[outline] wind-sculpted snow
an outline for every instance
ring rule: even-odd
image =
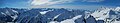
[[[119,18],[120,14],[120,8],[118,7],[116,8],[103,8],[93,11],[88,10],[84,10],[76,9],[78,10],[74,9],[68,9],[60,8],[62,9],[50,8],[46,8],[32,9],[22,9],[8,8],[0,8],[0,23],[119,23],[120,21],[120,16]]]

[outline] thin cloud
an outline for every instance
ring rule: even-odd
[[[67,3],[74,2],[74,0],[56,0],[58,1],[50,0],[32,0],[31,4],[32,6],[30,7],[37,7],[35,6],[40,7],[46,7],[57,4],[62,4]]]
[[[56,5],[54,4],[58,4],[71,3],[76,1],[87,2],[101,2],[105,0],[55,0],[57,1],[51,0],[31,0],[31,6],[29,7],[36,8],[44,8],[52,6]],[[57,8],[57,7],[56,6],[56,8]]]
[[[56,1],[52,0],[34,0],[30,3],[33,5],[47,5],[58,4],[66,3],[73,2],[72,0],[60,0]]]
[[[82,0],[82,2],[101,2],[105,0],[103,0]]]
[[[77,1],[79,0],[57,0],[58,1],[50,0],[32,0],[31,3],[33,5],[48,5],[59,4],[68,3],[76,1]],[[105,0],[80,0],[79,1],[86,2],[101,2]]]

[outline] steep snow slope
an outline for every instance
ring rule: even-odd
[[[105,18],[106,18],[110,15],[108,14],[111,9],[107,8],[103,8],[101,9],[100,9],[91,14],[92,16],[96,18],[96,20],[105,20]]]
[[[107,23],[111,23],[116,22],[116,19],[120,18],[119,15],[120,17],[119,13],[120,11],[120,7],[116,7],[118,8],[102,8],[97,10],[91,14],[96,20],[103,20]]]
[[[63,21],[59,22],[55,21],[48,22],[51,23],[76,23],[74,21],[82,16],[83,15],[79,15],[77,16],[76,16],[71,19],[67,19]]]

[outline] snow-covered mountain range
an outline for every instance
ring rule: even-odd
[[[36,9],[38,8],[28,9],[22,9],[8,8],[0,8],[0,23],[119,23],[120,21],[120,7],[115,7],[117,8],[101,8],[96,10],[90,11],[92,10],[86,10],[74,9],[70,9],[58,8],[60,9],[52,8],[40,8]]]

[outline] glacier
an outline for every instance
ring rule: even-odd
[[[72,9],[58,8],[60,9],[52,8],[40,8],[34,9],[36,8],[32,9],[24,9],[10,8],[0,8],[0,23],[119,23],[120,21],[120,7],[115,7],[117,8],[100,8],[96,10],[91,10],[93,11],[89,10],[85,10],[77,9]]]

